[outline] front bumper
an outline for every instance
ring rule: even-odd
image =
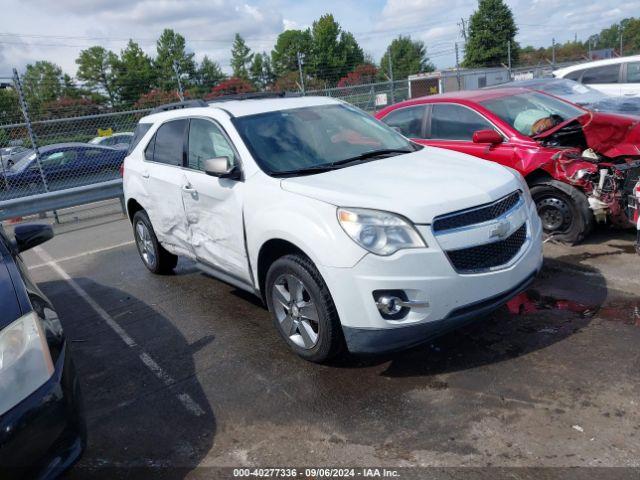
[[[79,385],[74,366],[65,345],[57,360],[54,374],[46,383],[10,411],[0,417],[0,476],[3,480],[23,478],[38,479],[56,478],[79,459],[86,444],[86,432]]]
[[[501,269],[469,274],[457,273],[433,236],[428,234],[429,227],[422,227],[421,231],[427,242],[428,248],[402,250],[388,258],[368,254],[353,268],[322,268],[321,272],[330,290],[340,318],[348,348],[352,353],[377,353],[405,348],[421,343],[475,319],[497,308],[529,286],[542,266],[542,230],[539,218],[533,210],[527,219],[529,237],[514,261]],[[411,309],[405,317],[399,320],[390,320],[383,318],[376,305],[373,294],[376,290],[402,290],[410,301],[429,302],[427,307]]]

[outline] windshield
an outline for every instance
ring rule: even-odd
[[[584,115],[585,111],[559,99],[537,92],[527,92],[483,101],[479,103],[521,133],[528,136],[534,136],[560,123]]]
[[[382,155],[399,154],[416,150],[412,143],[395,131],[356,108],[344,105],[323,105],[263,113],[234,119],[235,126],[261,168],[267,173],[272,175],[317,170],[334,167],[336,162],[347,163],[371,160],[377,151]]]
[[[529,88],[537,89],[556,96],[563,97],[569,97],[569,96],[577,98],[582,97],[589,97],[590,102],[591,101],[606,97],[607,96],[592,88],[569,79],[556,79],[554,80],[542,81],[538,83],[532,82]]]

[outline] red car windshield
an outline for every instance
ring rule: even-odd
[[[528,136],[534,136],[558,124],[585,114],[585,111],[571,104],[548,95],[531,91],[478,102],[483,106],[521,133]]]

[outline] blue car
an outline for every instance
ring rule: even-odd
[[[53,306],[30,278],[20,253],[53,237],[53,231],[49,225],[25,225],[16,227],[13,237],[9,237],[0,224],[0,478],[4,480],[13,479],[41,479],[56,478],[79,459],[86,445],[86,429],[78,380],[61,324]]]
[[[30,150],[15,159],[13,165],[4,172],[2,186],[7,191],[18,193],[39,193],[44,191],[44,180],[50,190],[55,190],[104,181],[118,177],[120,168],[126,155],[126,151],[119,149],[83,143],[64,143],[48,145],[40,148],[40,162],[42,169],[39,168],[34,150]]]

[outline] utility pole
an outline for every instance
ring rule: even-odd
[[[177,62],[173,62],[173,69],[175,73],[177,81],[178,87],[178,95],[181,102],[184,102],[184,95],[183,88],[179,71],[179,68]]]
[[[589,38],[588,41],[588,56],[589,60],[592,60],[592,53],[591,38]]]
[[[300,52],[297,52],[297,59],[299,72],[300,80],[300,84],[303,97],[305,94],[305,88],[303,71],[302,66],[302,56]]]
[[[556,49],[555,38],[552,38],[552,64],[555,68],[556,60]]]
[[[388,54],[388,64],[389,76],[390,86],[391,104],[395,104],[395,96],[394,79],[393,72],[392,57],[391,48],[389,45]]]
[[[512,67],[511,48],[511,43],[509,40],[507,43],[508,63],[508,67],[509,79],[511,80]]]
[[[467,34],[465,21],[463,17],[461,17],[461,22],[462,23],[458,24],[461,28],[461,32],[464,39],[465,43],[467,42]]]
[[[456,73],[458,88],[459,92],[462,88],[460,72],[459,55],[458,44],[459,43],[455,42],[455,49],[456,69]]]
[[[620,27],[620,47],[619,54],[621,58],[623,55],[623,35],[622,24]]]

